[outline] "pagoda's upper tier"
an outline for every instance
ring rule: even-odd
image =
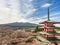
[[[38,24],[43,24],[47,23],[52,24],[60,24],[60,22],[53,22],[49,21],[45,21]]]

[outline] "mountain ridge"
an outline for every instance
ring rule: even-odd
[[[11,23],[5,24],[0,24],[0,26],[37,26],[38,24],[31,23],[27,22],[23,23],[25,22],[15,22]]]

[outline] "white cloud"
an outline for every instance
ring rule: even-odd
[[[49,3],[45,3],[47,4],[44,4],[40,7],[50,7],[52,5]]]
[[[60,13],[60,12],[55,12],[57,13],[52,13],[50,14],[50,18],[53,19],[53,17],[59,15]],[[46,19],[48,14],[42,17],[39,18]],[[58,18],[57,16],[56,18]]]
[[[38,24],[40,23],[38,22],[42,22],[47,20],[47,15],[45,15],[45,16],[37,18],[30,18],[31,22]],[[55,13],[50,14],[50,17],[51,21],[56,21],[57,20],[57,22],[60,21],[58,20],[57,19],[60,18],[60,16],[57,17],[58,14],[59,16],[60,12],[57,12]]]
[[[5,23],[18,22],[28,22],[37,23],[38,24],[40,22],[44,21],[44,19],[38,18],[39,19],[35,18],[31,18],[29,19],[23,18],[27,16],[28,16],[33,13],[36,9],[32,6],[31,1],[33,0],[0,0],[0,24]],[[48,7],[52,4],[48,4],[48,3],[44,5],[41,6],[44,7]],[[54,15],[60,14],[60,12],[55,14]],[[43,18],[48,16],[45,16],[41,18]],[[53,15],[54,14],[50,15],[53,16]],[[35,20],[36,19],[38,20]]]
[[[46,20],[39,18],[29,18],[29,22],[36,23],[34,24],[39,24],[39,22],[42,22]]]
[[[60,24],[55,24],[56,27],[60,27]]]
[[[29,15],[37,9],[33,8],[32,4],[31,3],[32,0],[21,0],[20,6],[21,5],[23,5],[19,8],[21,8],[21,12],[24,14],[22,16],[25,17]],[[24,15],[25,15],[26,16],[24,16]]]
[[[10,23],[10,22],[29,22],[30,21],[24,18],[24,17],[29,16],[33,12],[36,10],[33,7],[31,3],[32,0],[0,0],[0,24],[3,24],[3,23]],[[22,10],[24,11],[23,13]],[[23,6],[23,7],[22,6]],[[21,10],[22,9],[22,10]],[[24,9],[24,10],[23,9]],[[25,12],[25,13],[24,12]]]

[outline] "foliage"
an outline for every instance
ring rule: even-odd
[[[37,36],[37,33],[28,32],[23,31],[25,30],[21,30],[17,29],[19,30],[14,30],[9,27],[3,27],[5,28],[1,27],[0,28],[0,45],[38,45],[43,44],[45,45],[47,44],[44,44],[44,42],[43,43],[41,42],[37,39],[34,37]],[[38,28],[38,25],[35,30],[35,32],[37,32]]]
[[[36,26],[35,30],[33,31],[34,33],[38,32],[39,28],[39,26]]]

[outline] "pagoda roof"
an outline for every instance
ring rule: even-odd
[[[38,33],[42,34],[51,35],[53,35],[46,32],[42,32],[44,31]]]
[[[56,24],[60,24],[60,22],[52,21],[43,21],[45,22],[41,22],[38,24],[50,23]]]

